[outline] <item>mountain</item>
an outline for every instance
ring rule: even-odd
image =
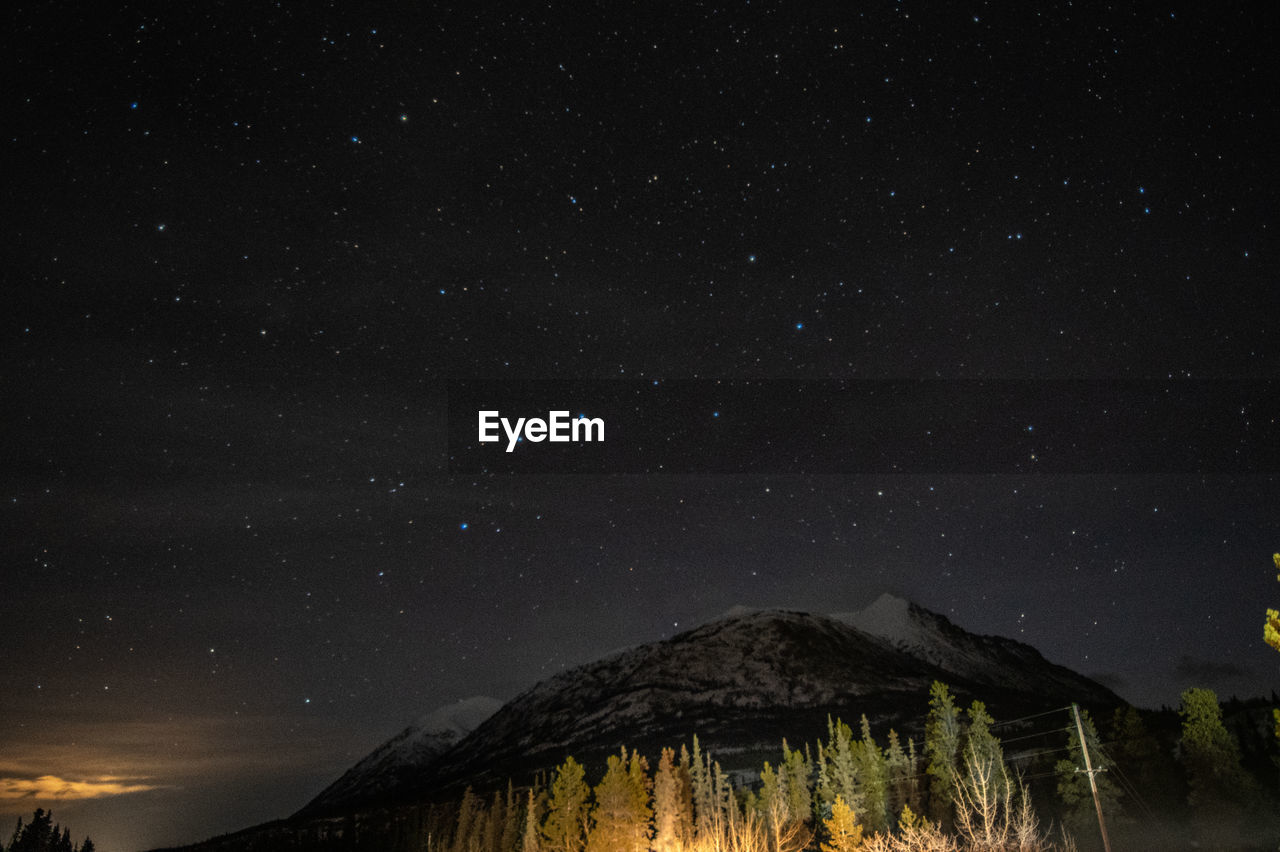
[[[414,751],[403,746],[413,727],[371,754],[298,813],[298,817],[342,813],[376,800],[386,804],[416,800],[473,785],[477,790],[505,785],[507,778],[526,784],[536,771],[552,769],[569,753],[590,767],[625,745],[655,756],[660,748],[688,743],[694,734],[727,767],[756,765],[759,751],[776,751],[783,736],[797,743],[825,736],[828,713],[854,723],[865,712],[879,737],[891,726],[916,735],[927,712],[928,690],[934,679],[946,682],[963,705],[980,698],[997,718],[1009,718],[1075,703],[1106,708],[1123,702],[1102,685],[1043,658],[1035,649],[1011,639],[970,634],[938,614],[887,594],[861,612],[832,617],[778,610],[738,611],[669,639],[624,650],[549,678],[507,703],[466,735],[442,750]]]
[[[308,811],[325,812],[354,809],[377,801],[388,794],[393,794],[440,755],[446,752],[503,705],[495,698],[476,696],[441,708],[420,718],[364,758],[323,791],[307,807]]]

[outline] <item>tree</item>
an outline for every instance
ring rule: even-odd
[[[957,788],[957,758],[960,748],[962,729],[958,710],[946,684],[934,681],[930,691],[930,710],[926,724],[925,745],[927,764],[926,772],[930,777],[930,808],[934,820],[944,827],[951,825],[952,810]]]
[[[1180,713],[1183,719],[1181,743],[1183,760],[1187,770],[1190,789],[1188,804],[1206,814],[1239,815],[1241,805],[1251,799],[1254,791],[1241,765],[1239,747],[1235,737],[1225,728],[1216,694],[1212,690],[1193,688],[1183,692]]]
[[[1280,611],[1268,608],[1266,612],[1266,620],[1264,624],[1264,639],[1268,645],[1280,652]],[[1275,553],[1272,558],[1277,571],[1280,571],[1280,553]],[[1279,573],[1276,580],[1280,581]]]
[[[590,852],[641,852],[648,847],[648,828],[650,811],[643,773],[638,759],[633,759],[630,765],[638,771],[632,771],[628,765],[624,748],[622,756],[614,755],[608,758],[606,771],[601,781],[595,788],[595,804],[591,814],[591,824],[587,847]]]
[[[675,774],[674,753],[671,748],[663,748],[654,782],[654,848],[658,850],[678,850],[682,848],[678,829],[679,809],[677,798],[679,791],[679,783]]]
[[[512,780],[508,780],[500,846],[501,852],[515,852],[519,844],[521,827],[519,810]]]
[[[1064,806],[1064,823],[1079,838],[1093,838],[1099,835],[1096,811],[1089,779],[1084,770],[1085,766],[1079,735],[1074,725],[1069,728],[1069,756],[1058,761],[1055,767],[1057,778],[1057,793]],[[1081,722],[1092,765],[1095,771],[1094,780],[1107,824],[1113,824],[1119,810],[1120,790],[1108,772],[1116,765],[1101,748],[1095,725],[1087,711],[1081,709]]]
[[[589,790],[584,780],[585,772],[583,767],[570,755],[558,769],[552,788],[548,811],[542,827],[542,835],[546,842],[545,848],[551,852],[581,852],[586,847],[584,842],[587,824]]]
[[[96,852],[96,848],[92,840],[87,835],[78,852]]]
[[[846,803],[857,812],[863,808],[862,793],[856,778],[857,769],[851,728],[838,719],[833,720],[828,716],[828,740],[825,752],[820,746],[819,753],[820,774],[819,793],[824,817],[829,814],[836,798],[843,797]]]
[[[872,736],[867,716],[863,714],[860,720],[861,741],[858,745],[855,756],[856,779],[862,795],[862,814],[868,830],[875,832],[887,831],[890,826],[888,808],[888,774],[885,762],[885,757]]]
[[[785,739],[782,743],[787,784],[788,809],[793,818],[807,824],[810,818],[812,803],[810,786],[812,773],[812,768],[807,755],[799,750],[790,750]]]
[[[521,852],[541,852],[539,825],[539,817],[537,803],[532,787],[528,793],[525,817],[525,826],[521,844]]]
[[[1266,620],[1264,624],[1264,639],[1266,643],[1280,652],[1280,611],[1268,608],[1266,612]],[[1273,709],[1273,716],[1275,724],[1274,732],[1276,740],[1280,742],[1280,708]],[[1273,562],[1278,572],[1280,572],[1280,553],[1274,553]],[[1277,573],[1277,581],[1280,581],[1280,573]]]
[[[858,824],[855,813],[842,796],[837,796],[833,803],[831,816],[824,821],[827,835],[829,839],[821,843],[821,852],[853,852],[862,846],[862,827]]]

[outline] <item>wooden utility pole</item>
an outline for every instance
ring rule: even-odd
[[[1096,772],[1105,771],[1105,769],[1093,770],[1083,730],[1078,704],[1073,703],[1072,708],[1085,764],[1085,770],[1076,769],[1077,772],[1085,772],[1088,776],[1105,851],[1111,852],[1111,848],[1099,797],[1095,777]]]

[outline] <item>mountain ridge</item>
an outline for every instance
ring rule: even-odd
[[[383,745],[300,810],[294,818],[330,815],[377,803],[419,800],[474,784],[478,789],[514,778],[519,783],[560,763],[570,752],[582,762],[601,758],[625,745],[645,753],[698,738],[723,756],[775,747],[784,735],[798,742],[823,733],[828,713],[852,720],[864,712],[875,726],[893,725],[910,733],[927,712],[928,689],[934,680],[948,682],[959,700],[981,699],[995,712],[1023,713],[1061,703],[1107,706],[1123,703],[1111,690],[1065,667],[1049,662],[1034,648],[1011,638],[970,634],[941,615],[896,596],[883,595],[861,611],[830,616],[787,610],[736,610],[664,640],[637,645],[553,675],[517,695],[457,740],[388,771],[372,759],[396,740]]]

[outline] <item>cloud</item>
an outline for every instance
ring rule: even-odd
[[[1114,672],[1103,672],[1099,673],[1091,673],[1087,676],[1117,693],[1122,693],[1128,689],[1130,685],[1127,679],[1118,673]]]
[[[1248,670],[1229,662],[1200,659],[1184,654],[1180,659],[1175,669],[1176,676],[1187,681],[1215,682],[1229,678],[1249,676]]]
[[[37,800],[72,801],[108,797],[148,791],[158,788],[154,785],[139,783],[128,783],[143,780],[107,776],[86,780],[72,780],[53,775],[43,775],[35,778],[0,777],[0,801],[28,799]]]

